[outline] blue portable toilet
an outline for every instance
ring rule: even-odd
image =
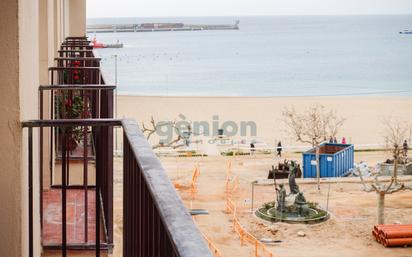
[[[320,173],[320,177],[341,177],[347,175],[352,168],[354,168],[354,145],[350,144],[324,143],[320,145],[319,153]],[[303,178],[316,178],[316,148],[313,148],[303,153]]]

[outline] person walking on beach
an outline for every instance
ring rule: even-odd
[[[330,136],[329,141],[329,143],[333,143],[333,138],[334,137]]]
[[[334,136],[333,143],[337,144],[337,138],[335,137]]]
[[[407,140],[404,140],[403,147],[403,157],[407,158],[405,157],[407,157],[408,145]]]
[[[277,156],[280,157],[281,157],[282,147],[281,141],[279,141],[277,145]]]
[[[346,138],[344,137],[342,137],[342,144],[346,144]]]
[[[255,146],[253,141],[252,143],[251,141],[250,146],[251,155],[253,155],[255,151]]]

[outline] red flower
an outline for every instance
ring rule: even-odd
[[[83,112],[83,116],[84,118],[88,118],[92,116],[91,115],[90,111],[86,110],[84,111]]]
[[[80,72],[77,70],[75,70],[74,73],[76,75]]]
[[[72,103],[71,99],[67,99],[69,100],[66,100],[66,106],[71,106],[72,104]]]
[[[76,65],[80,65],[80,60],[79,62],[78,60],[73,63]]]
[[[77,75],[75,75],[74,78],[75,80],[79,80],[79,76]]]
[[[76,65],[73,67],[78,68],[79,68],[79,65]]]

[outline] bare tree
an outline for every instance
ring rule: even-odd
[[[384,118],[385,133],[384,140],[385,138],[386,147],[387,151],[392,155],[394,164],[393,174],[392,175],[394,179],[394,183],[397,184],[398,165],[400,160],[402,159],[402,150],[403,150],[402,146],[404,141],[407,137],[409,131],[411,127],[408,123],[397,120],[393,118]]]
[[[377,213],[377,220],[378,224],[384,224],[384,205],[385,195],[388,194],[392,194],[399,191],[409,188],[407,187],[402,183],[395,183],[395,180],[393,176],[389,184],[385,184],[379,181],[378,176],[379,178],[379,174],[375,174],[374,181],[370,186],[364,181],[363,176],[361,171],[359,171],[359,175],[364,188],[362,189],[366,192],[371,192],[375,191],[376,192],[378,197],[378,201],[377,206],[378,204]]]
[[[412,190],[412,186],[407,186],[403,183],[399,183],[398,178],[398,163],[401,157],[402,146],[401,146],[403,141],[406,137],[411,126],[406,123],[397,121],[393,119],[385,119],[384,122],[385,130],[385,134],[384,138],[386,143],[386,148],[392,155],[394,159],[394,165],[389,184],[385,184],[379,180],[379,173],[375,174],[373,182],[369,185],[364,181],[362,172],[359,171],[360,178],[363,185],[363,191],[370,192],[375,191],[378,197],[377,220],[378,224],[384,224],[384,210],[385,194],[392,194],[402,190]]]
[[[316,153],[316,165],[318,188],[320,191],[320,178],[319,155],[319,146],[322,142],[326,141],[328,137],[335,137],[343,124],[345,119],[337,115],[336,110],[327,110],[323,105],[315,105],[302,112],[297,112],[294,107],[290,108],[286,108],[283,112],[284,121],[291,134],[300,142],[310,144],[315,147]]]
[[[182,141],[181,143],[182,137],[182,127],[177,125],[177,121],[163,122],[156,122],[152,116],[148,127],[144,124],[146,123],[142,123],[142,132],[146,135],[146,139],[148,140],[157,132],[155,131],[159,131],[164,127],[168,127],[173,129],[175,133],[172,134],[175,136],[173,139],[166,143],[159,143],[151,147],[154,149],[161,147],[170,147],[174,149],[176,149],[184,146],[185,145]],[[188,125],[183,128],[189,132],[191,132],[191,127],[192,126]]]

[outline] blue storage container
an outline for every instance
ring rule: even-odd
[[[338,177],[345,176],[354,166],[354,145],[350,144],[341,144],[325,143],[321,145],[319,150],[320,154],[319,158],[320,166],[320,177]],[[317,149],[313,148],[308,151],[303,153],[303,178],[316,178],[316,150]]]

